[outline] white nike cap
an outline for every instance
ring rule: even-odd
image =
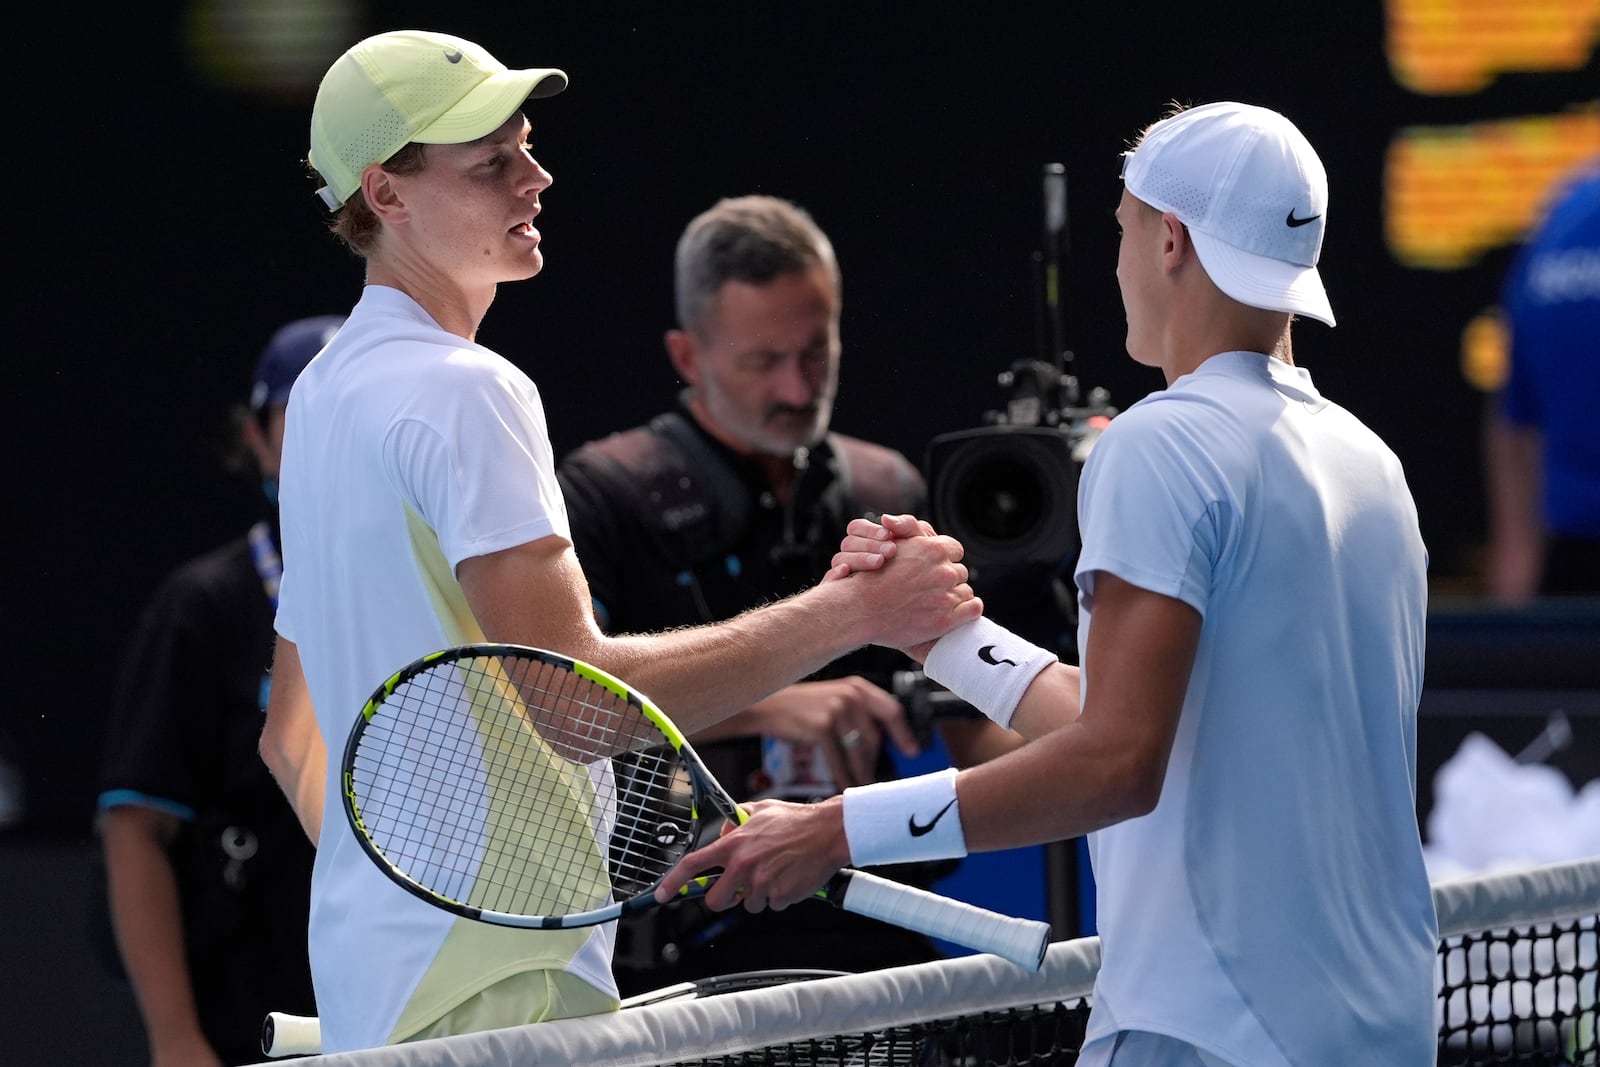
[[[1304,315],[1333,327],[1335,319],[1316,266],[1324,236],[1328,196],[1326,170],[1305,136],[1280,113],[1258,106],[1223,101],[1189,109],[1155,123],[1124,159],[1122,179],[1131,195],[1163,212],[1172,212],[1189,230],[1197,254],[1211,280],[1228,296],[1249,306]]]
[[[354,194],[368,165],[385,162],[409,143],[459,144],[491,134],[531,97],[549,97],[561,92],[569,82],[564,72],[551,68],[509,70],[479,45],[452,35],[425,31],[393,31],[366,38],[347,50],[324,75],[313,105],[308,161],[327,184],[317,192],[330,209],[337,209]]]

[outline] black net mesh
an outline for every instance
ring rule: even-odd
[[[1597,917],[1593,915],[1570,921],[1490,930],[1445,938],[1438,948],[1436,1013],[1440,1067],[1500,1064],[1555,1065],[1600,1065],[1600,1047],[1597,1043]],[[845,1067],[851,1065],[914,1065],[918,1067],[1021,1067],[1077,1063],[1089,1011],[1087,998],[1072,1001],[955,1016],[864,1033],[829,1035],[716,1057],[678,1060],[669,1067]]]

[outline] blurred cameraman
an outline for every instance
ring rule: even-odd
[[[663,338],[673,367],[686,385],[677,408],[641,426],[585,445],[564,459],[559,471],[577,553],[587,574],[598,620],[607,632],[640,633],[717,621],[810,587],[824,575],[850,518],[922,511],[926,491],[919,471],[898,451],[828,431],[840,365],[840,276],[831,244],[806,211],[777,197],[723,199],[690,222],[676,246],[675,283],[678,326]],[[901,703],[889,690],[895,670],[915,666],[897,651],[867,647],[691,738],[714,774],[740,800],[771,796],[805,801],[895,775],[885,739],[910,756],[920,748]],[[855,972],[939,958],[935,944],[920,935],[837,910],[807,907],[755,916],[736,911],[716,916],[695,900],[621,922],[614,967],[623,996],[686,980],[761,969],[823,969]],[[913,864],[882,873],[925,886],[954,865]]]

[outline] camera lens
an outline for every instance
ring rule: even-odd
[[[1008,456],[986,458],[964,473],[953,494],[957,510],[978,536],[991,541],[1010,541],[1027,534],[1037,526],[1044,512],[1043,492],[1036,467]]]

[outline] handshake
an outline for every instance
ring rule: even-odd
[[[876,644],[899,649],[920,663],[934,641],[954,628],[982,617],[983,604],[968,584],[968,570],[961,562],[965,549],[955,538],[938,534],[928,522],[909,515],[884,515],[878,520],[852,519],[822,583],[823,590],[833,587],[848,599],[838,623],[858,625],[862,644]]]

